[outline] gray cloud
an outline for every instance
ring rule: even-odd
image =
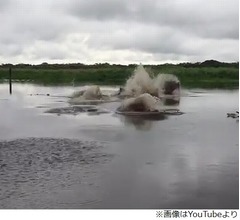
[[[98,20],[99,20],[120,19],[127,15],[128,15],[129,10],[128,5],[126,2],[122,1],[102,0],[97,1],[91,0],[88,1],[73,1],[73,3],[69,8],[70,12],[82,18]]]
[[[85,62],[89,63],[102,62],[128,63],[133,62],[167,62],[198,61],[206,59],[218,59],[222,61],[238,61],[239,29],[238,16],[239,0],[161,0],[75,0],[45,0],[39,1],[25,0],[9,1],[0,1],[0,14],[1,24],[0,47],[0,63],[7,62]]]
[[[198,0],[173,0],[167,1],[145,0],[131,1],[133,0],[123,0],[119,1],[103,0],[95,1],[97,0],[80,1],[72,0],[73,4],[68,5],[68,12],[82,19],[90,19],[94,20],[111,21],[113,20],[121,22],[135,22],[139,24],[145,23],[148,24],[154,24],[160,26],[167,26],[206,37],[221,38],[233,38],[238,39],[238,0],[232,0],[227,1],[219,0],[204,1]]]
[[[12,0],[7,1],[9,0],[3,0],[1,1],[0,2],[0,13],[5,9],[6,9],[8,5],[10,5]]]

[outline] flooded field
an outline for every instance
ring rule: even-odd
[[[178,109],[185,114],[178,115],[167,115],[156,120],[152,118],[126,117],[114,113],[120,102],[102,103],[98,105],[98,111],[94,110],[95,106],[91,105],[87,108],[73,107],[68,103],[69,97],[74,91],[78,91],[82,87],[47,87],[28,84],[13,84],[13,95],[8,95],[8,84],[0,84],[0,208],[129,208],[175,209],[180,208],[194,209],[239,208],[239,124],[237,119],[227,117],[227,113],[238,111],[239,101],[238,90],[182,90]],[[118,87],[100,87],[106,95],[117,91]]]

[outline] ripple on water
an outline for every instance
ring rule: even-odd
[[[0,208],[69,208],[67,204],[73,204],[70,208],[77,207],[89,201],[99,200],[94,193],[89,193],[89,191],[93,192],[97,182],[98,168],[111,159],[111,155],[107,154],[103,152],[106,142],[85,141],[68,139],[40,138],[30,138],[26,139],[18,139],[10,141],[0,141]],[[65,193],[70,191],[73,193]]]
[[[78,106],[74,106],[58,108],[53,108],[46,111],[45,113],[51,113],[59,115],[65,114],[72,115],[76,115],[80,113],[88,113],[90,115],[96,115],[108,113],[110,112],[106,110],[93,105],[80,105]]]

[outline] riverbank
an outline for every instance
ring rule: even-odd
[[[76,64],[47,64],[35,65],[21,64],[15,65],[8,64],[0,66],[0,83],[9,79],[9,68],[12,67],[12,78],[14,81],[29,82],[46,85],[74,85],[87,84],[112,85],[124,85],[126,81],[132,74],[137,65],[121,65],[99,64],[92,65]],[[220,63],[217,65],[213,63],[203,64],[205,63],[190,64],[186,63],[176,65],[172,64],[152,65],[145,65],[145,67],[152,76],[156,76],[160,73],[167,73],[176,75],[179,79],[183,87],[188,88],[212,88],[237,89],[239,85],[239,70],[238,63],[227,64],[225,63]]]

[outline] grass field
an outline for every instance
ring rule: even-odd
[[[118,85],[123,85],[133,72],[136,66],[134,65],[127,65],[129,66],[119,65],[99,64],[89,66],[85,65],[76,65],[77,66],[61,65],[42,65],[34,66],[30,65],[18,66],[20,65],[11,66],[12,70],[12,79],[18,81],[30,81],[34,83],[49,85],[64,84],[84,84],[89,83],[93,84]],[[218,66],[200,66],[202,65],[191,66],[177,65],[169,64],[157,65],[145,66],[150,73],[155,76],[160,73],[168,73],[175,74],[180,80],[183,87],[190,88],[238,88],[239,84],[239,70],[238,65]],[[2,65],[0,68],[0,81],[3,81],[9,78],[9,66]]]

